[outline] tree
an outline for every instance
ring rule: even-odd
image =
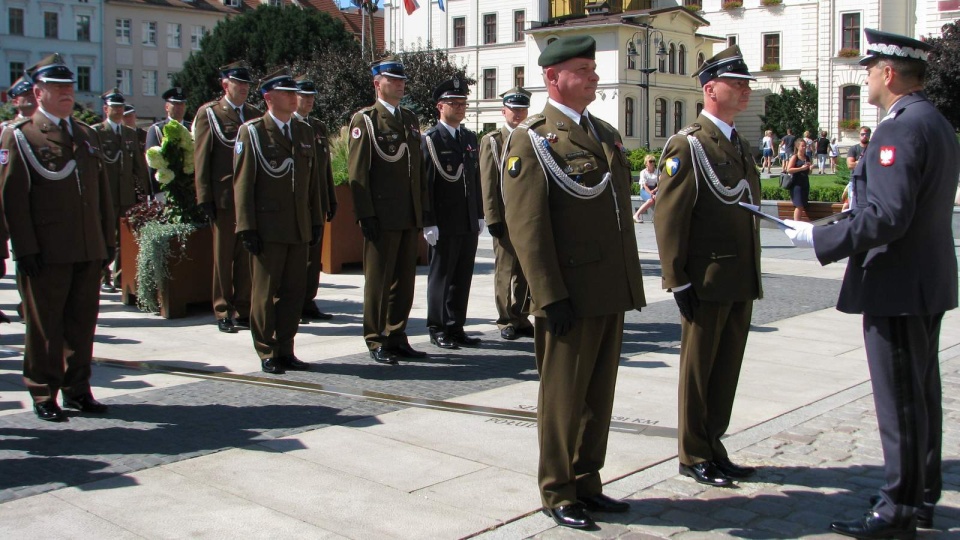
[[[454,65],[446,51],[432,48],[429,43],[424,47],[418,41],[417,48],[397,54],[403,65],[408,79],[406,83],[405,95],[401,103],[403,107],[408,108],[417,114],[423,125],[435,125],[437,121],[437,115],[436,104],[432,96],[433,89],[441,82],[457,75],[469,85],[474,85],[477,80],[465,77],[465,65],[458,66]],[[475,92],[476,88],[471,89]]]
[[[928,97],[932,102],[956,129],[960,129],[960,99],[956,87],[957,82],[960,78],[960,29],[960,20],[944,25],[942,31],[942,37],[930,39],[930,43],[934,46],[930,55],[925,88]]]
[[[770,129],[777,135],[782,137],[788,128],[792,130],[795,135],[800,136],[805,130],[815,134],[819,130],[818,113],[818,92],[815,85],[798,78],[799,88],[782,88],[779,94],[773,94],[766,97],[765,106],[766,114],[759,116],[765,129]]]
[[[201,40],[201,50],[191,55],[180,72],[175,75],[174,84],[187,90],[187,111],[195,111],[200,105],[221,95],[219,67],[238,60],[244,60],[250,65],[252,76],[259,77],[269,72],[272,66],[290,66],[299,61],[306,61],[323,51],[358,47],[351,33],[344,29],[342,22],[323,12],[291,6],[277,7],[261,5],[256,10],[223,20],[217,24],[213,31]],[[256,84],[251,89],[255,92]]]
[[[374,103],[375,95],[369,63],[362,58],[359,43],[351,47],[345,47],[338,50],[330,49],[320,52],[310,61],[295,63],[294,68],[296,73],[305,75],[316,83],[317,93],[314,104],[314,116],[321,120],[333,136],[343,126],[348,124],[353,113],[359,109]]]

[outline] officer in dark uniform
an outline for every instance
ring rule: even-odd
[[[110,192],[113,203],[113,213],[116,218],[116,234],[119,235],[119,221],[136,202],[150,193],[146,160],[135,131],[122,123],[124,111],[125,99],[118,87],[102,94],[104,121],[91,126],[97,133],[100,139],[102,157],[110,183]],[[121,268],[121,258],[118,248],[115,260],[115,271],[112,276],[109,265],[104,269],[101,291],[115,293],[119,284]]]
[[[212,304],[219,331],[226,333],[235,333],[238,327],[248,327],[250,323],[250,299],[251,291],[249,254],[242,246],[236,235],[237,218],[234,202],[233,150],[240,125],[244,122],[260,117],[262,113],[246,102],[253,80],[246,65],[239,61],[220,68],[223,97],[205,104],[198,109],[193,123],[195,178],[195,185],[198,203],[212,225],[214,234],[213,251],[214,266],[212,292]]]
[[[913,538],[917,527],[932,528],[935,506],[941,495],[942,400],[938,353],[941,324],[945,312],[958,306],[957,260],[952,232],[953,198],[960,172],[960,148],[953,128],[922,92],[931,44],[900,35],[866,29],[867,55],[859,61],[865,68],[869,103],[888,112],[876,127],[870,142],[852,174],[855,198],[851,218],[823,226],[787,221],[795,229],[786,231],[796,246],[812,247],[822,265],[849,258],[837,306],[844,313],[862,313],[864,340],[884,458],[885,482],[869,511],[859,520],[833,522],[832,531],[857,538]]]
[[[533,337],[534,329],[527,317],[526,308],[528,293],[528,286],[509,235],[504,218],[503,201],[501,190],[501,176],[504,142],[511,132],[526,118],[530,104],[530,93],[521,87],[516,87],[501,95],[503,106],[501,110],[506,122],[504,126],[485,135],[480,142],[480,172],[485,223],[492,237],[495,257],[495,301],[498,313],[497,323],[503,339],[514,340],[521,336]]]
[[[101,160],[100,142],[94,129],[71,118],[74,102],[74,76],[59,54],[52,54],[28,69],[40,108],[30,117],[16,122],[0,136],[0,186],[3,210],[18,268],[17,275],[26,326],[23,374],[25,384],[33,399],[35,412],[41,420],[60,422],[67,419],[55,400],[62,391],[64,406],[91,413],[104,413],[108,408],[93,397],[90,386],[92,350],[99,305],[99,276],[105,262],[114,258],[115,228],[109,182]]]
[[[540,453],[538,479],[545,513],[561,526],[584,529],[596,527],[589,512],[627,512],[629,504],[604,496],[599,472],[604,462],[623,333],[624,313],[645,305],[630,199],[630,168],[617,129],[585,110],[596,96],[596,42],[591,36],[561,37],[545,47],[539,58],[550,99],[542,112],[525,120],[507,138],[503,168],[503,193],[507,227],[530,286],[531,310],[535,318],[535,352],[540,381],[537,412]]]
[[[297,118],[309,124],[314,129],[314,138],[316,142],[318,166],[320,167],[321,203],[323,213],[328,222],[334,218],[337,208],[337,202],[333,178],[329,136],[325,125],[319,119],[309,116],[313,109],[315,97],[317,93],[315,83],[300,75],[296,79],[298,88],[297,95],[298,109],[295,114]],[[322,235],[321,242],[315,246],[311,246],[307,271],[307,284],[301,316],[301,321],[306,322],[310,320],[331,320],[333,315],[320,311],[314,302],[318,292],[321,269]]]
[[[31,117],[36,110],[38,105],[35,97],[33,94],[33,83],[24,77],[20,77],[10,85],[7,91],[7,95],[18,114],[14,119],[0,123],[0,131],[4,127],[12,123],[22,119]]]
[[[298,359],[294,352],[294,338],[297,333],[305,288],[309,245],[316,245],[321,238],[323,214],[321,210],[320,177],[313,131],[308,124],[294,117],[297,86],[288,69],[283,68],[265,77],[259,86],[269,113],[244,123],[237,134],[235,166],[235,199],[238,237],[251,255],[252,289],[250,315],[251,334],[264,372],[280,374],[288,370],[309,370],[309,364]]]
[[[163,127],[171,120],[176,120],[185,126],[188,130],[191,129],[190,123],[184,121],[186,109],[186,101],[187,97],[185,91],[180,87],[173,87],[163,93],[162,97],[165,101],[164,108],[168,116],[162,120],[151,125],[147,130],[147,137],[144,145],[148,149],[155,146],[160,146],[163,140]],[[160,193],[159,185],[155,178],[156,170],[148,167],[148,170],[152,193]]]
[[[425,353],[411,348],[405,331],[413,301],[419,233],[428,199],[423,162],[421,158],[421,136],[418,117],[398,104],[404,93],[406,77],[403,66],[396,58],[391,57],[371,64],[371,71],[378,102],[357,112],[351,119],[348,167],[355,214],[359,222],[364,239],[364,337],[372,358],[378,363],[397,364],[397,357],[425,357]]]
[[[762,297],[759,231],[755,216],[738,207],[738,202],[760,204],[759,175],[747,141],[735,133],[734,118],[746,108],[751,93],[750,81],[756,80],[749,72],[738,47],[732,46],[711,57],[694,75],[703,87],[704,110],[695,122],[669,139],[663,151],[655,221],[664,288],[673,293],[681,314],[678,439],[680,472],[703,484],[726,487],[755,473],[753,468],[736,465],[729,458],[721,439],[729,424],[751,319],[753,301]]]
[[[424,236],[430,247],[428,283],[427,323],[431,342],[438,347],[451,349],[460,346],[475,346],[481,342],[479,338],[466,336],[463,327],[465,323],[479,234],[484,226],[478,162],[479,152],[476,134],[460,124],[465,116],[468,91],[466,83],[457,76],[434,87],[433,95],[439,115],[439,123],[426,132],[422,148],[429,196],[429,202],[424,213]]]
[[[128,103],[124,105],[123,120],[123,124],[136,132],[141,152],[145,152],[146,146],[146,130],[138,126],[137,121],[136,108]]]

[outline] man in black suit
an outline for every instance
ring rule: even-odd
[[[145,144],[145,150],[155,146],[160,146],[163,140],[163,128],[171,119],[179,122],[185,126],[188,130],[191,129],[190,123],[184,121],[186,109],[186,92],[180,87],[172,87],[162,94],[162,98],[166,101],[164,107],[167,114],[166,118],[151,125],[147,130],[147,134]],[[149,168],[149,177],[152,193],[160,193],[159,185],[155,177],[156,169]]]
[[[426,132],[422,149],[430,202],[424,210],[424,236],[430,247],[427,317],[431,343],[441,348],[454,349],[460,346],[477,346],[481,339],[465,335],[463,327],[465,323],[479,233],[484,228],[482,202],[479,174],[479,148],[476,134],[460,124],[465,116],[468,91],[466,83],[457,76],[438,85],[433,92],[439,116],[438,124]]]
[[[858,520],[831,523],[832,531],[857,538],[913,538],[917,527],[932,527],[934,508],[941,493],[942,400],[938,353],[941,322],[945,312],[958,306],[957,267],[952,230],[953,195],[960,170],[960,149],[953,127],[922,93],[930,45],[908,37],[866,29],[867,55],[859,62],[866,68],[869,102],[887,111],[852,174],[855,198],[851,218],[820,227],[789,220],[787,234],[796,246],[812,247],[822,265],[849,257],[837,308],[844,313],[862,313],[864,339],[884,457],[885,482],[869,511]]]

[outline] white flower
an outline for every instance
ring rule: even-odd
[[[166,160],[162,154],[160,145],[149,148],[146,152],[146,160],[148,165],[152,168],[156,169],[167,168],[168,164]]]
[[[171,169],[163,167],[158,169],[155,176],[158,183],[162,185],[168,184],[175,179],[176,175]]]

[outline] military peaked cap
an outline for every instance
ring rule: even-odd
[[[174,87],[169,89],[162,94],[162,98],[166,101],[173,103],[181,103],[186,101],[186,94],[182,87]]]
[[[57,83],[73,83],[75,80],[73,72],[67,67],[59,53],[54,53],[49,55],[33,66],[27,69],[27,74],[34,82]]]
[[[124,105],[126,100],[118,88],[113,88],[113,89],[105,93],[100,96],[103,101],[105,105],[111,106],[116,105]]]
[[[16,98],[32,90],[33,84],[23,76],[15,81],[7,90],[7,95],[11,98]]]
[[[503,100],[503,105],[509,108],[530,108],[530,99],[531,93],[520,86],[518,86],[500,95]]]
[[[886,58],[896,58],[923,62],[927,62],[929,52],[932,48],[931,44],[905,36],[871,29],[864,29],[867,45],[866,56],[860,59],[859,65],[868,65],[873,59]]]
[[[298,91],[298,87],[288,68],[281,68],[266,76],[261,80],[259,90],[262,95],[271,91]]]
[[[734,45],[725,49],[707,60],[693,76],[698,78],[701,86],[714,79],[723,77],[728,78],[736,78],[752,80],[756,81],[756,78],[750,74],[741,52],[738,46]]]
[[[396,57],[390,56],[371,64],[371,72],[373,76],[382,75],[400,79],[406,79],[406,77],[403,64]]]
[[[254,81],[250,73],[247,65],[241,61],[237,61],[221,67],[219,69],[221,73],[221,78],[227,78],[246,83],[253,83]]]
[[[448,80],[442,82],[434,88],[432,96],[435,101],[440,101],[445,99],[466,98],[469,93],[468,86],[464,80],[456,76]]]
[[[297,88],[297,93],[304,95],[313,95],[317,94],[316,86],[314,81],[307,79],[305,75],[301,75],[295,78]]]

